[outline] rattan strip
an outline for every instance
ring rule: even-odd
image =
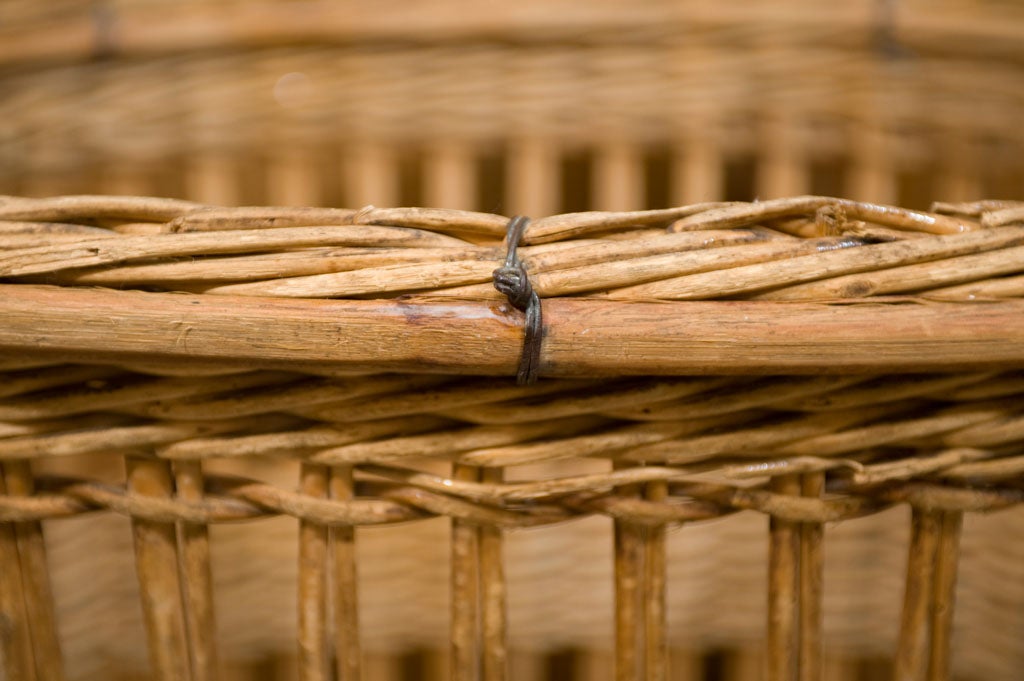
[[[926,445],[985,448],[1012,446],[1019,440],[1024,424],[1015,397],[1021,390],[1016,374],[970,374],[906,379],[767,378],[743,390],[739,379],[692,379],[634,381],[607,385],[604,394],[593,396],[591,383],[549,382],[518,396],[509,389],[463,381],[453,383],[450,392],[408,390],[380,395],[376,408],[361,411],[347,400],[331,410],[297,411],[336,424],[316,423],[279,413],[278,396],[267,396],[259,409],[243,395],[232,401],[199,401],[200,408],[211,409],[201,421],[184,421],[173,415],[159,422],[137,421],[135,415],[148,417],[164,415],[175,402],[158,393],[133,392],[131,404],[115,398],[113,413],[100,416],[87,406],[68,412],[65,397],[73,404],[78,384],[72,384],[35,403],[50,405],[52,414],[26,400],[6,403],[22,420],[5,420],[0,459],[65,457],[142,446],[153,446],[160,457],[182,460],[270,455],[296,456],[325,464],[391,463],[422,456],[453,456],[467,463],[491,466],[519,465],[579,456],[616,457],[679,464],[698,464],[720,458],[847,456],[872,447],[921,447]],[[118,388],[100,384],[101,396],[117,394]],[[774,404],[759,397],[776,390],[780,397]],[[466,394],[456,402],[447,399],[459,386]],[[494,419],[480,417],[484,407],[496,413]],[[357,402],[365,393],[359,389],[351,399]],[[391,389],[409,387],[400,380]],[[727,424],[729,432],[714,432]]]
[[[643,525],[688,522],[713,518],[740,510],[752,510],[790,522],[834,522],[876,513],[896,503],[909,503],[916,507],[953,512],[985,512],[1008,508],[1024,501],[1024,492],[1016,486],[961,487],[930,477],[907,480],[905,476],[893,476],[888,483],[830,482],[831,496],[823,499],[801,498],[771,492],[757,486],[714,483],[686,471],[653,467],[631,468],[578,480],[532,483],[537,490],[526,495],[531,504],[514,503],[523,497],[523,486],[505,486],[454,479],[435,479],[415,471],[374,467],[373,473],[401,481],[401,485],[361,482],[356,500],[345,502],[283,490],[256,481],[210,475],[202,500],[141,495],[107,483],[40,477],[40,491],[30,497],[0,496],[0,521],[25,522],[65,517],[105,509],[146,522],[210,524],[285,514],[324,527],[389,524],[437,515],[454,517],[476,524],[510,528],[539,526],[597,513]],[[670,495],[663,503],[629,498],[629,485],[662,481],[669,484]],[[626,487],[626,497],[612,490]],[[438,486],[452,490],[447,494],[436,491]],[[544,487],[554,487],[554,492],[542,493]]]
[[[333,211],[333,217],[319,217],[327,209],[207,209],[191,204],[142,199],[71,197],[46,200],[8,199],[0,204],[0,221],[41,221],[40,228],[75,239],[72,243],[24,248],[7,246],[0,255],[0,274],[7,278],[47,274],[46,282],[183,289],[223,294],[302,297],[378,297],[415,292],[498,296],[494,289],[463,286],[490,281],[505,218],[459,211],[416,209]],[[839,297],[916,292],[1013,273],[1013,247],[1021,244],[1020,216],[1013,210],[991,208],[973,216],[970,205],[953,214],[925,213],[812,196],[719,207],[718,203],[643,213],[585,213],[534,220],[526,235],[521,257],[541,297],[613,291],[616,299],[703,299],[761,293],[806,282],[881,270],[890,275],[922,263],[944,264],[929,278],[892,279],[877,290],[846,286]],[[77,235],[51,220],[94,220],[115,220],[99,240],[92,233]],[[825,237],[825,241],[796,240],[778,228],[795,217],[810,220],[802,235]],[[120,234],[117,224],[142,218],[154,221],[155,234]],[[181,231],[183,215],[218,226],[216,231]],[[974,271],[982,254],[987,252],[1002,269]],[[863,226],[866,222],[897,231],[875,236]],[[796,299],[836,298],[836,293],[810,292]],[[729,284],[715,283],[714,272],[728,272]],[[658,233],[637,228],[661,225],[669,228]],[[223,286],[226,277],[252,282]],[[0,249],[12,234],[0,230]],[[911,238],[920,233],[951,234],[947,236]],[[322,244],[343,247],[339,250],[315,250]],[[294,268],[298,257],[313,261]],[[184,256],[191,259],[180,263],[166,260]],[[473,234],[480,246],[462,239]],[[601,242],[587,239],[594,234],[605,237]],[[303,274],[318,268],[322,274]]]

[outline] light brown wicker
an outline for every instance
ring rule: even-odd
[[[101,193],[172,196],[208,204],[436,206],[539,216],[588,209],[617,210],[818,193],[924,209],[933,200],[1024,199],[1024,11],[1014,0],[855,0],[827,5],[816,0],[622,0],[518,2],[294,0],[5,0],[0,3],[0,192],[30,196]],[[49,272],[41,261],[15,262],[18,283],[285,298],[421,295],[500,301],[489,284],[506,219],[444,212],[233,210],[207,219],[262,229],[241,253],[221,253],[223,233],[195,237],[189,203],[81,201],[67,219],[75,228],[34,227],[52,206],[0,231],[6,249],[53,246],[42,261],[79,264],[131,257],[105,268]],[[188,415],[127,415],[136,403],[223,403],[189,395],[236,391],[307,420],[315,402],[367,385],[337,373],[370,369],[370,355],[343,358],[345,369],[274,354],[273,348],[339,343],[335,331],[261,302],[210,318],[219,339],[207,360],[194,357],[195,330],[174,320],[173,341],[190,355],[136,365],[125,357],[167,329],[164,302],[125,336],[131,347],[96,349],[28,368],[23,351],[12,359],[8,404],[40,390],[85,385],[77,412],[130,374],[151,378],[122,388],[113,421],[4,415],[0,432],[16,439],[52,427],[114,446],[141,431],[109,429],[134,418],[190,423],[156,444],[173,450],[175,439],[210,438],[202,460],[205,473],[254,477],[276,490],[292,489],[306,453],[342,445],[316,428],[293,457],[213,457],[227,434],[290,427],[253,414],[215,434]],[[918,255],[895,248],[884,275],[821,273],[777,264],[819,244],[793,246],[773,232],[738,233],[726,224],[714,234],[722,261],[683,234],[636,239],[608,251],[618,228],[568,236],[601,241],[565,260],[558,241],[525,249],[540,295],[628,299],[726,295],[743,298],[786,280],[786,296],[810,299],[929,292],[927,300],[1018,296],[1010,240],[966,235],[967,252]],[[902,370],[905,360],[933,378],[868,381],[863,401],[890,393],[960,429],[961,379],[988,382],[1016,350],[962,344],[1008,323],[982,306],[918,309],[936,353],[883,358],[874,344],[852,357],[846,345],[757,352],[757,333],[728,339],[752,354],[723,353],[720,346],[667,344],[644,363],[619,348],[658,336],[641,326],[609,346],[589,346],[596,332],[565,325],[578,311],[549,305],[545,361],[584,375],[681,371],[745,373],[816,372],[828,361],[861,372]],[[586,519],[506,534],[511,677],[605,679],[613,609],[612,526],[599,513]],[[668,629],[677,679],[705,665],[710,679],[758,679],[768,561],[761,516],[731,514],[666,536]],[[448,522],[441,518],[359,533],[359,577],[365,679],[447,679],[448,597]],[[71,678],[148,678],[124,508],[46,524],[46,540],[66,669]],[[345,431],[383,451],[470,452],[539,457],[506,469],[524,482],[608,472],[608,455],[587,456],[593,429],[609,429],[629,448],[658,437],[725,455],[734,440],[711,431],[688,435],[601,404],[547,425],[477,423],[453,444],[435,433],[464,423],[461,402],[442,416],[387,416]],[[282,517],[257,523],[211,525],[220,666],[239,678],[286,678],[295,630],[296,524]],[[908,527],[901,507],[829,528],[824,628],[826,677],[875,679],[896,645]],[[968,678],[1018,678],[1023,667],[1019,509],[966,518],[954,652],[958,673]],[[521,340],[518,333],[456,347],[440,342],[453,333],[446,316],[417,328],[432,339],[421,355],[383,358],[378,369],[439,370],[506,376],[493,383],[373,382],[373,388],[445,401],[457,390],[484,406],[547,389],[512,387]],[[705,419],[707,429],[736,427],[771,456],[781,430],[819,446],[809,425],[861,437],[857,423],[813,417],[783,407]],[[813,239],[826,227],[859,238],[910,242],[914,231],[887,232],[888,219],[852,206],[816,218],[813,200],[793,225],[771,220],[771,228]],[[31,470],[124,485],[121,454],[35,455]],[[457,230],[421,249],[392,230],[364,231],[365,242],[338,244],[328,228],[337,222]],[[188,608],[206,628],[189,627],[195,679],[211,666],[198,639],[210,639],[204,601],[192,599]],[[876,327],[881,309],[909,314],[911,307],[885,306],[831,331],[844,339],[867,319],[877,338],[907,330]],[[263,334],[268,315],[295,323],[257,344],[238,322],[244,310]],[[150,233],[180,218],[183,241],[150,252]],[[393,307],[326,310],[356,328]],[[688,311],[692,332],[721,334],[723,320],[716,306],[706,317]],[[754,261],[741,280],[715,272],[741,248]],[[19,529],[28,572],[39,555],[37,531]],[[793,339],[818,338],[822,318],[787,325]],[[174,463],[179,496],[195,493],[189,463]],[[112,226],[127,239],[81,250],[70,243],[109,235]],[[565,454],[526,445],[559,437],[580,450]],[[180,536],[182,556],[203,556],[201,534]],[[887,402],[859,418],[903,423]],[[368,353],[382,351],[386,330],[366,326]],[[748,384],[704,388],[724,404]],[[999,222],[996,205],[976,204],[968,217]],[[620,376],[623,400],[655,398]],[[429,457],[409,462],[448,477],[451,468]],[[545,218],[529,228],[557,230],[580,219]],[[33,611],[39,651],[56,648]],[[421,666],[392,658],[419,649],[431,650]],[[103,321],[110,327],[128,323],[118,302]],[[755,397],[780,388],[773,381],[751,379]],[[63,322],[77,326],[82,305],[68,302]],[[595,389],[553,386],[550,400]],[[976,290],[932,283],[992,279]],[[27,469],[5,463],[16,491]],[[36,313],[58,300],[21,301]],[[573,663],[558,650],[589,650]],[[281,221],[308,229],[262,230]],[[1012,417],[996,438],[1014,438]],[[918,256],[934,264],[899,265]]]
[[[427,205],[540,215],[585,209],[619,210],[716,200],[826,193],[923,209],[932,199],[1022,198],[1024,178],[1023,14],[1019,2],[947,0],[889,2],[864,0],[826,5],[808,0],[721,2],[690,0],[513,3],[200,0],[173,3],[136,0],[43,3],[7,0],[0,18],[0,192],[30,195],[89,193],[157,194],[228,205]]]
[[[616,679],[667,679],[666,650],[722,645],[764,647],[768,680],[823,678],[823,652],[868,656],[894,653],[898,679],[1017,678],[1024,666],[1019,640],[1024,615],[1021,369],[1024,365],[1024,203],[940,204],[928,213],[822,197],[697,205],[654,212],[570,214],[536,219],[518,249],[544,310],[539,382],[523,386],[512,381],[523,346],[523,316],[492,289],[492,273],[505,257],[506,217],[441,209],[214,208],[177,200],[82,196],[0,200],[0,462],[0,598],[8,679],[95,678],[134,673],[141,665],[132,571],[137,574],[151,668],[156,679],[216,679],[219,660],[259,656],[297,636],[301,679],[358,678],[363,649],[451,644],[451,679],[504,679],[510,651],[567,646],[614,649]]]

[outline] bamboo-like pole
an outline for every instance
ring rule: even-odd
[[[950,649],[959,555],[963,516],[962,512],[942,512],[941,518],[933,584],[931,623],[931,642],[928,677],[928,681],[945,681],[949,679]]]
[[[810,190],[809,164],[806,158],[806,151],[802,148],[796,133],[800,128],[783,109],[769,112],[765,126],[764,136],[766,148],[757,170],[757,196],[764,198],[772,198],[805,194]],[[770,51],[774,46],[762,45]]]
[[[432,146],[425,159],[424,192],[426,205],[437,206],[466,210],[472,210],[477,192],[473,150],[457,142],[445,141]]]
[[[190,679],[189,660],[177,567],[178,563],[175,525],[171,524],[132,518],[132,525],[135,547],[137,573],[140,584],[140,593],[146,624],[149,651],[154,677],[159,681],[186,681]],[[130,456],[125,459],[130,494],[169,499],[173,492],[173,481],[169,463],[156,459]]]
[[[361,677],[361,650],[359,638],[357,572],[355,530],[353,526],[333,527],[334,592],[335,652],[337,660],[337,676],[340,681],[358,681]],[[338,466],[333,469],[330,482],[331,497],[338,502],[350,501],[354,496],[353,466]]]
[[[371,369],[422,372],[434,367],[445,372],[514,375],[522,348],[522,316],[501,302],[300,300],[219,296],[168,295],[142,292],[0,285],[0,352],[41,352],[81,359],[211,359],[275,365],[314,362]],[[907,305],[741,302],[635,303],[559,299],[544,301],[545,333],[541,355],[542,375],[557,376],[602,374],[671,375],[695,373],[914,372],[955,367],[960,370],[1024,366],[1024,301],[1010,300],[996,303]]]
[[[671,175],[673,182],[670,199],[674,202],[684,205],[722,199],[724,194],[723,178],[724,172],[724,164],[723,153],[713,136],[707,133],[708,126],[698,124],[694,125],[677,146]]]
[[[58,637],[57,625],[42,526],[38,521],[14,525],[21,565],[24,597],[37,674],[41,681],[58,681],[64,678],[63,660]],[[31,496],[35,489],[30,463],[24,460],[9,461],[3,466],[8,495],[16,496]]]
[[[892,203],[897,197],[897,184],[896,171],[887,152],[888,141],[877,116],[871,116],[865,123],[865,131],[858,136],[858,142],[853,149],[854,153],[852,175],[850,182],[850,194],[857,200],[868,201],[880,204]]]
[[[507,589],[504,570],[503,534],[500,528],[493,526],[482,526],[480,530],[480,593],[482,608],[481,618],[483,651],[482,656],[483,681],[504,681],[508,675],[507,612]],[[501,468],[483,468],[481,476],[482,483],[501,484],[503,476]]]
[[[643,549],[641,536],[642,528],[627,521],[616,520],[614,532],[615,539],[616,651],[615,677],[616,681],[637,681],[641,680],[642,658],[638,629],[641,622],[638,600],[641,588]]]
[[[0,617],[5,623],[5,632],[0,638],[0,649],[4,666],[5,678],[35,681],[36,677],[29,623],[24,596],[22,568],[14,523],[2,523],[0,527]],[[7,494],[6,469],[9,464],[2,464],[0,468],[0,494]]]
[[[327,638],[327,594],[328,528],[305,520],[300,522],[299,535],[299,574],[298,597],[299,603],[298,630],[299,677],[303,681],[324,681],[329,678]],[[326,498],[328,489],[328,467],[320,465],[304,463],[301,467],[300,486],[302,493],[314,498]]]
[[[796,681],[799,657],[800,593],[800,532],[798,523],[773,517],[770,521],[770,533],[767,677],[768,681]],[[771,489],[776,494],[799,496],[801,491],[799,475],[783,475],[772,478]]]
[[[644,625],[642,603],[642,595],[644,591],[644,527],[626,520],[616,519],[614,523],[615,618],[615,681],[639,681],[643,676],[644,650],[641,636]],[[639,491],[636,486],[625,486],[618,492],[623,496],[636,496]],[[632,464],[615,462],[615,469],[630,468]]]
[[[896,654],[894,681],[925,681],[929,661],[930,629],[932,617],[936,551],[939,543],[941,519],[941,512],[914,508],[912,514],[912,534],[908,560],[905,593],[898,647]]]
[[[477,681],[479,668],[478,646],[479,640],[479,527],[467,521],[456,518],[452,520],[451,571],[451,681]],[[452,477],[456,480],[477,482],[479,478],[479,467],[455,464]]]
[[[666,641],[666,528],[663,524],[645,528],[644,556],[645,588],[643,593],[644,605],[644,658],[645,678],[649,681],[668,681],[668,653]],[[645,487],[645,498],[650,501],[663,502],[667,498],[668,486],[666,481],[649,482]]]
[[[178,527],[179,537],[180,578],[183,583],[184,612],[194,681],[213,681],[219,677],[219,670],[216,635],[208,526],[200,524],[182,523]],[[178,497],[185,501],[203,501],[203,475],[200,461],[176,461],[173,465]]]
[[[802,523],[800,527],[799,616],[799,681],[821,681],[823,674],[822,649],[822,637],[823,613],[822,609],[824,560],[823,550],[824,528],[823,523]],[[820,498],[825,488],[825,473],[818,472],[801,475],[801,492],[803,497]]]
[[[615,139],[608,141],[599,148],[595,161],[593,184],[593,191],[597,209],[607,211],[624,211],[644,204],[644,175],[643,160],[636,146],[624,141]]]
[[[342,170],[346,200],[352,205],[366,205],[391,206],[398,205],[399,199],[398,174],[397,169],[398,160],[392,150],[385,145],[372,141],[366,141],[354,146],[351,152],[345,155]]]
[[[235,179],[236,173],[235,162],[228,153],[206,152],[194,155],[189,159],[184,178],[186,194],[192,199],[211,205],[239,205],[241,201],[239,182]]]
[[[559,151],[551,140],[532,138],[515,140],[509,145],[508,174],[506,191],[509,210],[514,213],[535,216],[551,215],[558,210],[558,190],[561,180],[561,168],[559,164]]]

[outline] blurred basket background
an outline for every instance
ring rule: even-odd
[[[0,194],[39,196],[93,193],[170,196],[223,205],[439,206],[538,216],[578,210],[620,210],[814,193],[922,208],[934,200],[1024,199],[1024,9],[1018,2],[993,0],[717,3],[709,1],[490,2],[161,0],[0,2]],[[516,678],[607,678],[612,604],[610,526],[591,519],[510,536],[507,547]],[[764,518],[750,514],[688,527],[669,540],[669,622],[678,678],[756,679],[763,636],[765,564]],[[360,533],[362,615],[369,679],[443,678],[447,622],[448,527],[439,520]],[[83,534],[84,518],[47,524],[47,539],[70,679],[144,677],[145,658],[132,564],[108,566],[105,555],[131,555],[127,520],[106,517]],[[213,529],[224,657],[241,678],[288,678],[294,626],[295,522],[281,519]],[[829,570],[856,566],[829,584],[826,624],[831,679],[877,679],[892,652],[906,561],[907,525],[899,510],[839,526],[829,539]],[[963,679],[1015,678],[1024,667],[1024,615],[996,609],[1007,589],[1021,591],[1022,543],[972,545],[973,537],[1020,537],[1020,509],[968,520],[960,587],[962,617],[997,618],[982,638],[965,631],[956,643],[956,671]],[[261,476],[294,486],[293,471],[255,462]],[[268,557],[266,543],[292,553]]]
[[[993,0],[894,1],[862,0],[832,6],[810,1],[717,3],[699,1],[496,3],[191,1],[37,2],[9,0],[0,7],[0,191],[24,196],[98,192],[181,197],[221,204],[433,205],[539,215],[582,209],[636,209],[723,198],[743,200],[809,193],[924,207],[933,199],[1019,198],[1024,177],[1024,133],[1021,129],[1022,11],[1018,3]]]

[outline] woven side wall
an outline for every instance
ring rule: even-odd
[[[45,200],[5,198],[0,206],[0,361],[1,540],[7,541],[0,602],[17,635],[3,642],[11,670],[62,662],[71,676],[143,665],[138,622],[144,621],[148,663],[167,678],[298,647],[303,678],[321,678],[330,664],[359,666],[360,651],[452,644],[452,676],[470,679],[479,664],[501,680],[508,653],[554,646],[610,648],[625,679],[664,667],[664,646],[763,648],[770,680],[822,664],[821,648],[789,639],[821,641],[833,655],[876,656],[892,650],[900,670],[1015,679],[1021,664],[1016,645],[1021,487],[1024,229],[1021,203],[939,204],[927,213],[825,197],[687,206],[666,211],[559,215],[532,221],[516,254],[544,312],[538,382],[522,386],[512,380],[524,345],[524,318],[492,285],[508,220],[496,215],[436,209],[215,208],[175,200],[122,197],[64,197]]]
[[[934,199],[1020,198],[1023,179],[1020,78],[1024,56],[1010,29],[1021,21],[1012,4],[898,5],[890,16],[874,1],[827,9],[752,3],[739,14],[697,3],[654,3],[642,13],[618,3],[538,9],[528,5],[507,15],[456,3],[427,16],[401,3],[371,11],[317,2],[286,10],[281,3],[259,3],[245,21],[229,22],[231,4],[197,3],[169,14],[161,3],[126,3],[98,12],[74,12],[12,26],[8,52],[0,52],[0,81],[7,94],[0,103],[0,192],[39,196],[78,193],[168,195],[224,204],[361,205],[426,205],[535,214],[584,209],[654,208],[706,200],[769,198],[802,193],[827,193],[923,208]],[[636,169],[626,183],[612,178],[631,166]]]
[[[506,567],[509,583],[509,620],[513,651],[556,651],[572,646],[601,652],[609,647],[613,609],[611,528],[606,520],[593,519],[548,529],[516,532],[507,536]],[[89,679],[117,673],[145,674],[147,661],[132,562],[108,557],[131,555],[130,532],[125,520],[95,518],[48,523],[47,536],[59,619],[70,679]],[[689,649],[763,647],[767,556],[764,519],[746,515],[672,531],[668,545],[668,644]],[[421,647],[444,651],[448,645],[448,526],[443,520],[401,528],[367,530],[359,534],[361,617],[367,650],[392,653]],[[282,519],[214,529],[212,540],[219,635],[224,660],[257,662],[272,656],[290,657],[295,634],[296,524]],[[839,524],[828,529],[825,581],[825,646],[828,655],[843,658],[889,658],[896,645],[908,536],[906,511],[895,510],[878,517]],[[1023,626],[1020,604],[1022,523],[1020,509],[970,519],[965,529],[953,651],[954,671],[960,678],[1013,679],[1024,663],[1017,641]]]
[[[924,210],[933,200],[1024,199],[1022,12],[1014,1],[847,2],[831,8],[812,2],[578,2],[513,3],[183,2],[7,0],[0,7],[0,193],[35,196],[99,193],[171,196],[222,205],[430,205],[537,216],[588,209],[615,210],[825,193]],[[309,255],[257,250],[254,260],[174,251],[197,262],[180,266],[158,256],[125,261],[109,270],[38,270],[41,261],[80,257],[70,243],[96,227],[133,234],[194,229],[161,224],[194,205],[100,219],[85,213],[5,213],[0,282],[288,296],[389,296],[450,286],[447,296],[496,299],[489,282],[504,220],[476,216],[451,266],[392,252],[349,269],[347,247],[308,235]],[[133,524],[108,512],[32,524],[0,538],[30,546],[19,553],[50,566],[67,677],[84,679],[175,668],[174,656],[151,663],[143,629],[154,624],[139,606],[133,539],[154,534],[135,510]],[[616,606],[614,529],[625,524],[600,517],[504,533],[511,657],[569,646],[607,652],[587,677],[610,675]],[[667,537],[667,643],[677,649],[748,649],[755,669],[766,646],[769,545],[765,506],[672,530]],[[296,633],[320,626],[297,621],[298,556],[329,532],[318,523],[281,518],[209,526],[218,651],[228,667],[293,657]],[[444,648],[452,637],[450,604],[468,602],[450,590],[453,528],[448,520],[357,530],[361,644],[370,653]],[[910,515],[902,508],[827,525],[823,637],[827,659],[892,657],[921,666],[901,633]],[[1020,507],[990,515],[965,514],[952,649],[954,673],[968,678],[1017,679],[1021,673]],[[941,414],[921,431],[875,450],[838,447],[831,455],[872,457],[968,446],[1016,460],[1016,374],[1003,375],[990,395],[969,389],[998,367],[992,362],[953,387],[931,374],[896,405]],[[44,389],[105,393],[106,369],[83,368],[81,352],[39,360],[44,378],[37,384],[19,351],[2,375],[20,388],[0,400],[15,411],[0,421],[0,449],[17,485],[39,479],[44,491],[97,504],[97,488],[76,489],[44,477],[50,473],[125,486],[132,457],[46,457],[19,468],[40,412],[26,417],[19,404]],[[1014,239],[960,253],[936,272],[901,260],[876,292],[874,278],[846,273],[786,293],[781,277],[765,285],[796,297],[928,292],[933,301],[1020,297]],[[814,209],[764,223],[783,234],[898,241],[911,238],[877,215],[815,216]],[[202,474],[241,473],[279,490],[315,495],[319,477],[301,488],[298,465],[260,457],[224,462],[206,457]],[[580,288],[572,276],[549,272],[538,284],[543,297],[597,293],[629,282],[603,260],[577,274],[611,283]],[[118,418],[160,419],[195,399],[173,392],[103,408]],[[345,378],[295,377],[286,399],[319,400],[351,389]],[[237,428],[278,427],[262,419],[276,409],[345,431],[313,405],[275,402]],[[451,423],[410,423],[369,440],[478,425],[481,413],[462,405]],[[175,362],[109,369],[149,381],[154,375],[218,371],[207,362],[186,368]],[[648,422],[615,409],[565,424],[572,431]],[[571,476],[572,465],[509,466],[508,471],[534,481]],[[974,205],[968,221],[1012,230],[1015,218],[993,216],[1003,205]],[[424,490],[403,480],[402,513],[439,512],[408,496]],[[728,296],[698,273],[682,297]],[[483,447],[485,457],[553,436],[546,432]],[[635,251],[623,262],[663,268],[655,279],[687,275]],[[999,508],[1020,484],[1006,472],[999,494],[980,505]],[[69,434],[92,426],[54,411],[52,427]],[[451,477],[450,456],[409,464]],[[417,219],[383,212],[377,224],[422,227]],[[314,225],[361,221],[338,211],[317,214]],[[7,252],[32,247],[58,249],[26,262]],[[581,464],[607,475],[613,453]],[[69,228],[25,226],[24,220],[81,222]],[[660,295],[655,281],[622,295]],[[386,676],[367,656],[366,678]],[[111,357],[95,347],[89,361],[109,364]],[[316,679],[318,648],[303,672]],[[177,547],[183,556],[195,543],[182,534]],[[856,437],[857,425],[842,421],[837,430]],[[757,423],[753,413],[723,427]],[[44,584],[26,590],[43,603]],[[257,505],[261,513],[302,513]],[[751,678],[740,666],[720,673]]]

